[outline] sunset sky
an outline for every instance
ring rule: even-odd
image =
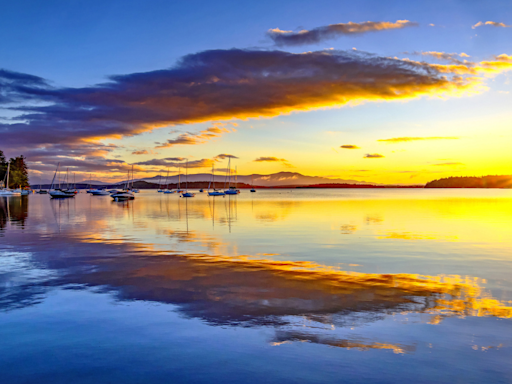
[[[228,155],[232,155],[239,174],[287,172],[381,183],[417,184],[448,176],[512,174],[511,88],[512,62],[512,4],[508,1],[296,1],[213,2],[199,1],[22,1],[3,2],[0,17],[0,147],[9,157],[26,155],[33,181],[50,179],[57,163],[77,174],[77,179],[123,179],[133,163],[139,177],[154,176],[169,169],[173,174],[188,158],[191,173],[209,172],[213,163],[219,168],[226,167]]]

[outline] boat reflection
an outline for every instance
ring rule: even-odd
[[[15,225],[23,227],[28,216],[28,208],[29,200],[28,196],[2,196],[0,199],[0,231],[10,222]]]

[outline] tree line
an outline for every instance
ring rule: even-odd
[[[444,178],[432,181],[426,184],[424,188],[512,188],[512,175],[487,175],[489,176],[475,177],[452,177]]]
[[[28,175],[28,168],[26,164],[26,158],[22,155],[14,158],[10,158],[8,162],[4,155],[3,151],[0,150],[0,186],[7,187],[13,189],[30,187]],[[10,163],[9,180],[9,185],[5,186],[6,177],[8,166]]]

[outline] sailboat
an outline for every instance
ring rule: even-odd
[[[229,158],[228,163],[228,176],[229,174],[228,183],[228,189],[227,189],[224,191],[226,195],[235,195],[240,193],[240,192],[237,188],[230,185],[231,183],[231,171],[230,164],[231,158]]]
[[[181,176],[181,168],[179,168],[178,182],[177,191],[175,192],[180,193],[184,192],[183,191],[183,189],[182,191],[180,186]]]
[[[66,190],[62,190],[60,187],[60,175],[59,178],[59,188],[54,188],[54,185],[56,177],[59,173],[59,171],[60,163],[58,163],[50,188],[49,195],[50,193],[51,198],[68,198],[75,197],[75,193],[74,192],[70,192]]]
[[[250,191],[251,192],[253,193],[257,191],[256,190],[254,187],[254,174],[252,174],[252,180],[251,187],[252,187]]]
[[[9,184],[10,164],[10,162],[9,162],[6,175],[4,184],[5,184],[6,187],[2,189],[0,189],[0,196],[6,196],[19,195],[22,193],[20,192],[11,190],[8,188]]]
[[[38,191],[35,193],[40,194],[47,194],[48,192],[46,190],[42,189],[42,178],[40,178],[40,187]]]
[[[188,161],[187,159],[186,166],[186,190],[183,194],[182,192],[182,197],[194,197],[195,195],[194,193],[188,192]]]
[[[88,189],[87,188],[86,193],[91,193],[92,189],[93,190],[91,182],[92,182],[92,177],[91,172],[89,176],[89,180]]]
[[[134,175],[133,164],[132,167],[132,176],[131,191],[134,193],[139,193],[139,189],[134,188],[134,184],[135,180]]]
[[[135,197],[133,193],[130,189],[130,184],[131,180],[129,175],[124,190],[113,193],[111,193],[111,197],[116,201],[120,201],[133,200]],[[132,167],[132,179],[133,177],[133,165]],[[130,175],[130,173],[127,174]]]
[[[170,190],[169,190],[168,186],[169,188],[169,179],[168,181],[169,173],[169,169],[167,170],[166,181],[166,188],[163,192],[163,193],[168,194],[176,193],[174,191]]]
[[[214,164],[212,164],[212,173],[210,181],[208,187],[208,196],[224,196],[225,194],[224,192],[216,190],[215,188],[214,173]],[[210,191],[210,188],[213,181],[213,191]]]
[[[163,188],[162,190],[161,179],[161,175],[159,175],[159,189],[156,191],[160,193],[165,191],[164,190]]]

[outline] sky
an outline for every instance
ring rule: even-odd
[[[307,175],[390,184],[419,184],[443,177],[512,174],[510,80],[512,65],[512,4],[508,1],[433,1],[425,2],[368,0],[356,1],[187,1],[3,1],[0,16],[0,148],[8,157],[26,156],[32,181],[51,179],[57,163],[75,173],[77,179],[122,180],[133,164],[137,177],[148,177],[167,172],[174,174],[188,162],[191,174],[225,168],[230,157],[239,174],[297,172]]]

